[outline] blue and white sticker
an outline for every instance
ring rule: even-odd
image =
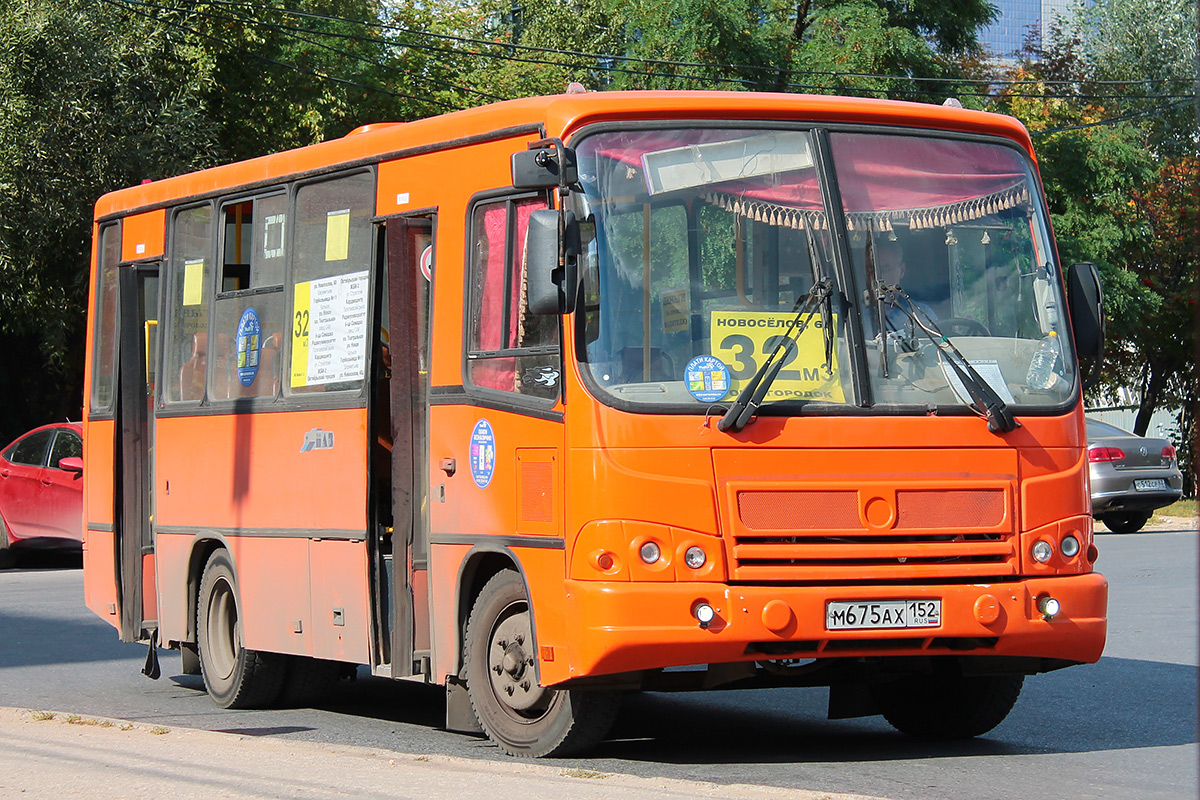
[[[485,488],[489,485],[494,473],[496,453],[495,437],[490,423],[485,419],[479,419],[475,425],[471,435],[470,444],[470,464],[472,476],[478,488]]]
[[[717,402],[723,399],[730,389],[730,373],[728,367],[720,360],[710,355],[700,355],[689,361],[685,369],[685,378],[688,392],[699,401],[709,403]]]
[[[253,384],[259,369],[261,345],[261,327],[259,318],[255,309],[252,307],[245,310],[240,319],[236,335],[236,360],[238,377],[241,384],[247,387]]]

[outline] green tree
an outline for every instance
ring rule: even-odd
[[[131,16],[112,6],[86,0],[3,0],[0,4],[0,390],[4,412],[0,417],[0,439],[6,440],[26,428],[56,418],[79,418],[92,207],[100,194],[117,187],[168,176],[214,162],[215,128],[206,116],[204,98],[210,75],[194,50],[171,35],[164,26]]]
[[[378,0],[274,0],[265,3],[191,2],[182,11],[147,5],[141,13],[163,22],[202,53],[211,76],[204,97],[209,117],[219,127],[218,141],[222,160],[235,161],[339,137],[361,124],[382,121],[406,121],[465,107],[464,91],[455,77],[459,64],[456,54],[437,40],[405,32],[435,30],[462,16],[445,4],[386,6]]]
[[[1195,298],[1200,230],[1197,211],[1200,176],[1194,156],[1198,136],[1191,90],[1196,53],[1195,0],[1100,0],[1090,6],[1078,8],[1055,29],[1048,44],[1030,43],[1028,58],[1007,77],[1024,81],[997,99],[997,107],[1021,118],[1034,134],[1063,261],[1094,260],[1101,266],[1108,326],[1108,356],[1098,396],[1113,396],[1118,388],[1134,388],[1140,401],[1134,432],[1144,434],[1157,407],[1181,408],[1180,445],[1192,440],[1197,389],[1194,371],[1196,340]]]
[[[914,0],[905,4],[888,0],[806,0],[798,4],[766,0],[535,0],[521,5],[519,14],[502,1],[483,5],[487,33],[503,44],[579,51],[576,56],[548,55],[538,56],[510,49],[507,54],[570,64],[570,68],[550,69],[549,77],[528,66],[505,64],[489,67],[487,75],[504,74],[504,94],[518,96],[561,90],[565,78],[585,81],[592,89],[731,89],[832,92],[869,95],[946,96],[946,87],[914,82],[911,77],[957,77],[964,59],[978,54],[977,28],[994,17],[994,9],[984,0],[951,3],[940,0]],[[859,73],[881,74],[888,77],[870,77]]]

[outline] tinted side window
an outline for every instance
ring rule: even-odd
[[[297,194],[295,266],[289,327],[292,342],[289,385],[291,393],[306,393],[360,388],[365,374],[368,338],[369,285],[375,193],[373,173],[365,172],[299,187]]]
[[[98,262],[94,321],[95,326],[93,342],[92,367],[92,385],[90,401],[92,411],[107,411],[113,408],[115,377],[117,267],[120,260],[120,227],[112,223],[102,228],[96,257]]]
[[[69,457],[82,457],[82,438],[72,430],[59,429],[56,434],[48,462],[50,467],[57,468],[61,459]]]
[[[531,211],[548,207],[544,196],[482,202],[474,207],[469,282],[471,290],[467,361],[467,379],[474,386],[550,399],[559,395],[559,319],[552,315],[533,315],[528,312],[525,273],[525,236]]]
[[[283,289],[286,237],[287,194],[276,193],[226,204],[221,209],[222,228],[220,293],[215,303],[214,342],[210,342],[212,366],[208,397],[215,400],[249,397],[275,397],[281,384],[284,323],[284,294]]]
[[[203,398],[207,363],[208,309],[212,293],[212,208],[206,205],[184,210],[175,216],[172,232],[172,243],[167,284],[170,325],[163,342],[166,352],[164,384],[166,399],[170,401],[197,401]]]
[[[19,441],[4,454],[11,463],[34,466],[44,466],[46,462],[47,449],[54,434],[54,430],[43,430],[30,435]]]

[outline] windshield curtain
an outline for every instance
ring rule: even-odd
[[[832,223],[845,229],[850,263],[836,258],[812,133],[803,130],[686,128],[595,133],[577,144],[585,257],[580,356],[591,384],[616,405],[702,412],[731,401],[769,357],[785,362],[763,396],[762,413],[795,413],[799,405],[909,405],[963,408],[972,398],[936,341],[945,336],[1006,404],[1058,405],[1070,397],[1074,376],[1060,287],[1032,171],[1022,151],[1000,144],[911,134],[831,133],[829,150],[842,206]],[[855,397],[851,375],[855,363],[867,364],[869,394]],[[859,324],[865,359],[851,358],[847,325]]]

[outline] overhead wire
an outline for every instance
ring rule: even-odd
[[[268,64],[285,68],[323,80],[350,86],[365,91],[388,95],[396,98],[422,101],[451,110],[464,110],[463,106],[426,96],[405,93],[368,85],[344,78],[268,57],[176,21],[167,20],[160,16],[141,11],[133,6],[154,6],[134,0],[100,0],[101,2],[124,9],[137,15],[168,26],[178,28],[201,38],[216,42],[228,48]]]
[[[1138,112],[1088,123],[1084,123],[1039,131],[1030,132],[1030,136],[1038,136],[1064,132],[1112,125],[1156,115],[1165,112],[1188,105],[1193,101],[1189,98],[1171,103],[1158,106]]]
[[[972,78],[938,77],[873,73],[802,70],[763,65],[714,63],[677,60],[654,59],[645,57],[592,53],[581,51],[502,42],[433,32],[390,23],[376,22],[267,5],[249,0],[204,0],[207,4],[263,9],[267,8],[300,17],[348,23],[383,30],[392,30],[414,35],[488,47],[497,47],[511,50],[569,56],[599,60],[607,60],[667,66],[765,71],[775,75],[796,74],[842,78],[858,78],[946,84],[980,84],[984,86],[1015,85],[1080,85],[1113,86],[1178,82],[1188,81],[1160,78],[1125,80],[1110,79],[1090,81],[1025,79],[1009,80],[994,77]],[[1095,99],[1111,99],[1128,95],[1088,95]],[[1145,95],[1150,99],[1185,96]],[[533,61],[527,63],[544,63],[557,65],[561,62]],[[825,86],[808,87],[801,85],[795,88],[838,88]],[[762,81],[739,81],[761,86]],[[713,79],[701,75],[701,79]],[[675,77],[667,72],[666,77]],[[728,82],[738,79],[724,79]]]
[[[206,12],[209,18],[248,23],[280,31],[301,41],[369,63],[375,63],[354,54],[302,37],[301,33],[448,54],[458,57],[482,57],[490,59],[611,73],[634,74],[645,77],[730,84],[762,88],[762,82],[714,75],[697,75],[673,72],[651,72],[604,65],[605,60],[710,69],[767,69],[779,74],[798,72],[768,67],[661,60],[609,55],[495,42],[418,30],[401,26],[233,0],[205,0],[205,4],[232,7],[250,7],[298,17],[353,24],[381,30],[389,30],[505,50],[538,52],[590,58],[593,63],[566,63],[477,50],[464,51],[459,49],[287,25],[244,16],[225,16]],[[927,92],[895,86],[877,87],[848,84],[841,85],[782,83],[775,82],[767,87],[820,92],[848,91],[872,95],[897,96],[924,96]],[[1093,94],[1072,93],[1064,94],[1003,92],[1002,96],[1015,98],[1093,100],[1147,100],[1194,99],[1194,94],[1168,95]],[[812,71],[808,74],[836,77],[955,84],[987,80]],[[352,81],[296,67],[300,71],[330,80],[410,99],[424,100],[445,107],[457,109],[461,106],[425,97],[369,87]],[[200,14],[194,3],[191,7],[171,6],[139,0],[105,0],[164,11]],[[429,82],[493,100],[502,98],[470,87],[444,82],[428,76],[421,76]],[[995,98],[996,92],[960,92],[957,96]],[[252,53],[235,45],[229,45],[251,55],[281,66],[293,66]],[[1010,85],[1036,83],[1032,81],[1019,81]],[[401,73],[398,68],[375,64]],[[203,36],[201,32],[188,28],[190,32]]]

